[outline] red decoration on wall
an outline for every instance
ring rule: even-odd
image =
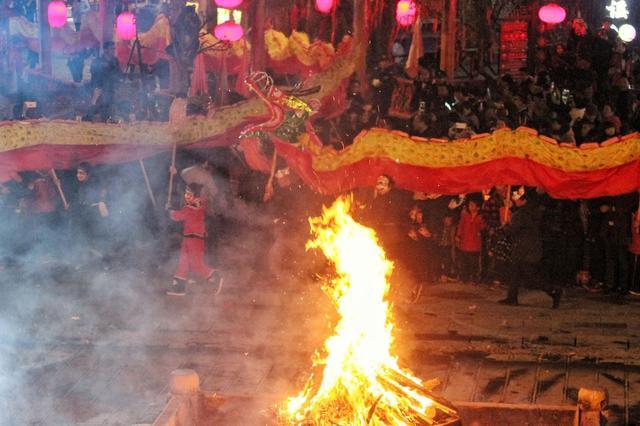
[[[315,2],[315,6],[318,11],[325,14],[330,13],[334,5],[334,0],[316,0]]]
[[[124,40],[133,40],[136,36],[136,19],[134,14],[130,12],[123,12],[118,15],[116,22],[116,34],[119,39]]]
[[[48,17],[48,21],[49,25],[53,28],[59,28],[65,26],[67,21],[67,7],[65,3],[61,1],[54,1],[49,4],[47,10]]]
[[[499,68],[501,74],[509,74],[517,78],[524,76],[522,69],[526,67],[527,62],[528,40],[528,21],[506,21],[501,24],[500,39],[500,64]]]
[[[399,0],[396,7],[396,20],[399,26],[409,26],[413,24],[416,18],[417,12],[417,8],[415,2],[412,0]]]
[[[243,0],[214,0],[215,4],[219,7],[221,7],[227,9],[235,9],[239,7],[242,4]]]
[[[242,26],[238,24],[231,21],[228,21],[224,23],[217,25],[214,29],[214,35],[218,40],[234,42],[239,40],[243,37],[244,33]]]
[[[538,14],[539,19],[543,22],[549,24],[557,24],[563,22],[566,17],[566,12],[564,8],[554,3],[549,3],[539,9]]]

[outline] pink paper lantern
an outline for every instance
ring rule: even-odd
[[[334,5],[334,0],[316,0],[315,2],[315,6],[318,11],[322,13],[329,13],[332,9]]]
[[[219,7],[227,9],[235,9],[239,7],[242,4],[243,0],[214,0],[215,4]]]
[[[66,25],[67,19],[67,8],[66,4],[62,1],[54,1],[49,4],[47,10],[48,17],[48,21],[49,25],[53,28],[60,28]]]
[[[244,32],[242,26],[231,21],[226,22],[218,25],[214,28],[214,35],[218,40],[234,42],[240,40],[243,36]]]
[[[399,0],[397,4],[396,11],[396,20],[399,26],[409,26],[413,24],[415,20],[417,13],[416,3],[412,0]]]
[[[549,3],[539,9],[538,14],[539,19],[543,22],[549,24],[557,24],[563,22],[566,17],[566,12],[564,8],[554,3]]]
[[[133,40],[136,36],[136,19],[134,14],[130,12],[123,12],[118,15],[116,22],[116,34],[119,39],[124,40]]]

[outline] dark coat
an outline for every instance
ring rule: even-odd
[[[534,263],[539,262],[542,258],[542,249],[541,226],[544,210],[544,206],[537,202],[529,201],[514,211],[511,219],[511,223],[508,228],[508,232],[513,242],[513,249],[512,256],[514,262],[523,262]]]

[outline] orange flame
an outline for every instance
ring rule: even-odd
[[[310,377],[303,391],[297,396],[288,399],[280,414],[287,422],[313,421],[319,424],[329,424],[329,421],[340,424],[410,424],[411,412],[417,412],[432,417],[430,409],[433,400],[420,394],[415,387],[405,385],[411,383],[420,388],[421,381],[399,368],[397,358],[391,354],[393,326],[387,296],[390,286],[388,279],[393,269],[393,263],[387,260],[383,249],[378,245],[375,231],[356,222],[349,214],[351,201],[341,197],[329,208],[325,208],[321,217],[309,219],[314,238],[307,243],[307,249],[321,249],[325,255],[336,266],[337,278],[324,283],[323,290],[330,296],[336,307],[340,317],[333,334],[325,343],[325,357],[314,361],[315,365],[324,364],[323,377],[318,387]],[[407,383],[403,385],[397,380],[387,376],[393,373]]]

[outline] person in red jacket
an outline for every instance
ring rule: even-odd
[[[167,292],[168,295],[179,296],[185,295],[186,283],[190,272],[209,282],[218,284],[218,293],[222,284],[222,277],[214,269],[207,265],[204,258],[205,254],[205,239],[206,235],[205,218],[205,208],[200,197],[203,185],[191,184],[186,187],[184,196],[185,206],[179,210],[170,212],[170,216],[173,221],[183,222],[183,237],[181,247],[180,256],[171,287]]]
[[[484,221],[479,212],[480,201],[469,197],[466,208],[462,210],[457,230],[457,243],[460,262],[460,277],[463,282],[475,282],[478,278],[480,254],[482,242],[481,237],[481,232],[485,226]]]

